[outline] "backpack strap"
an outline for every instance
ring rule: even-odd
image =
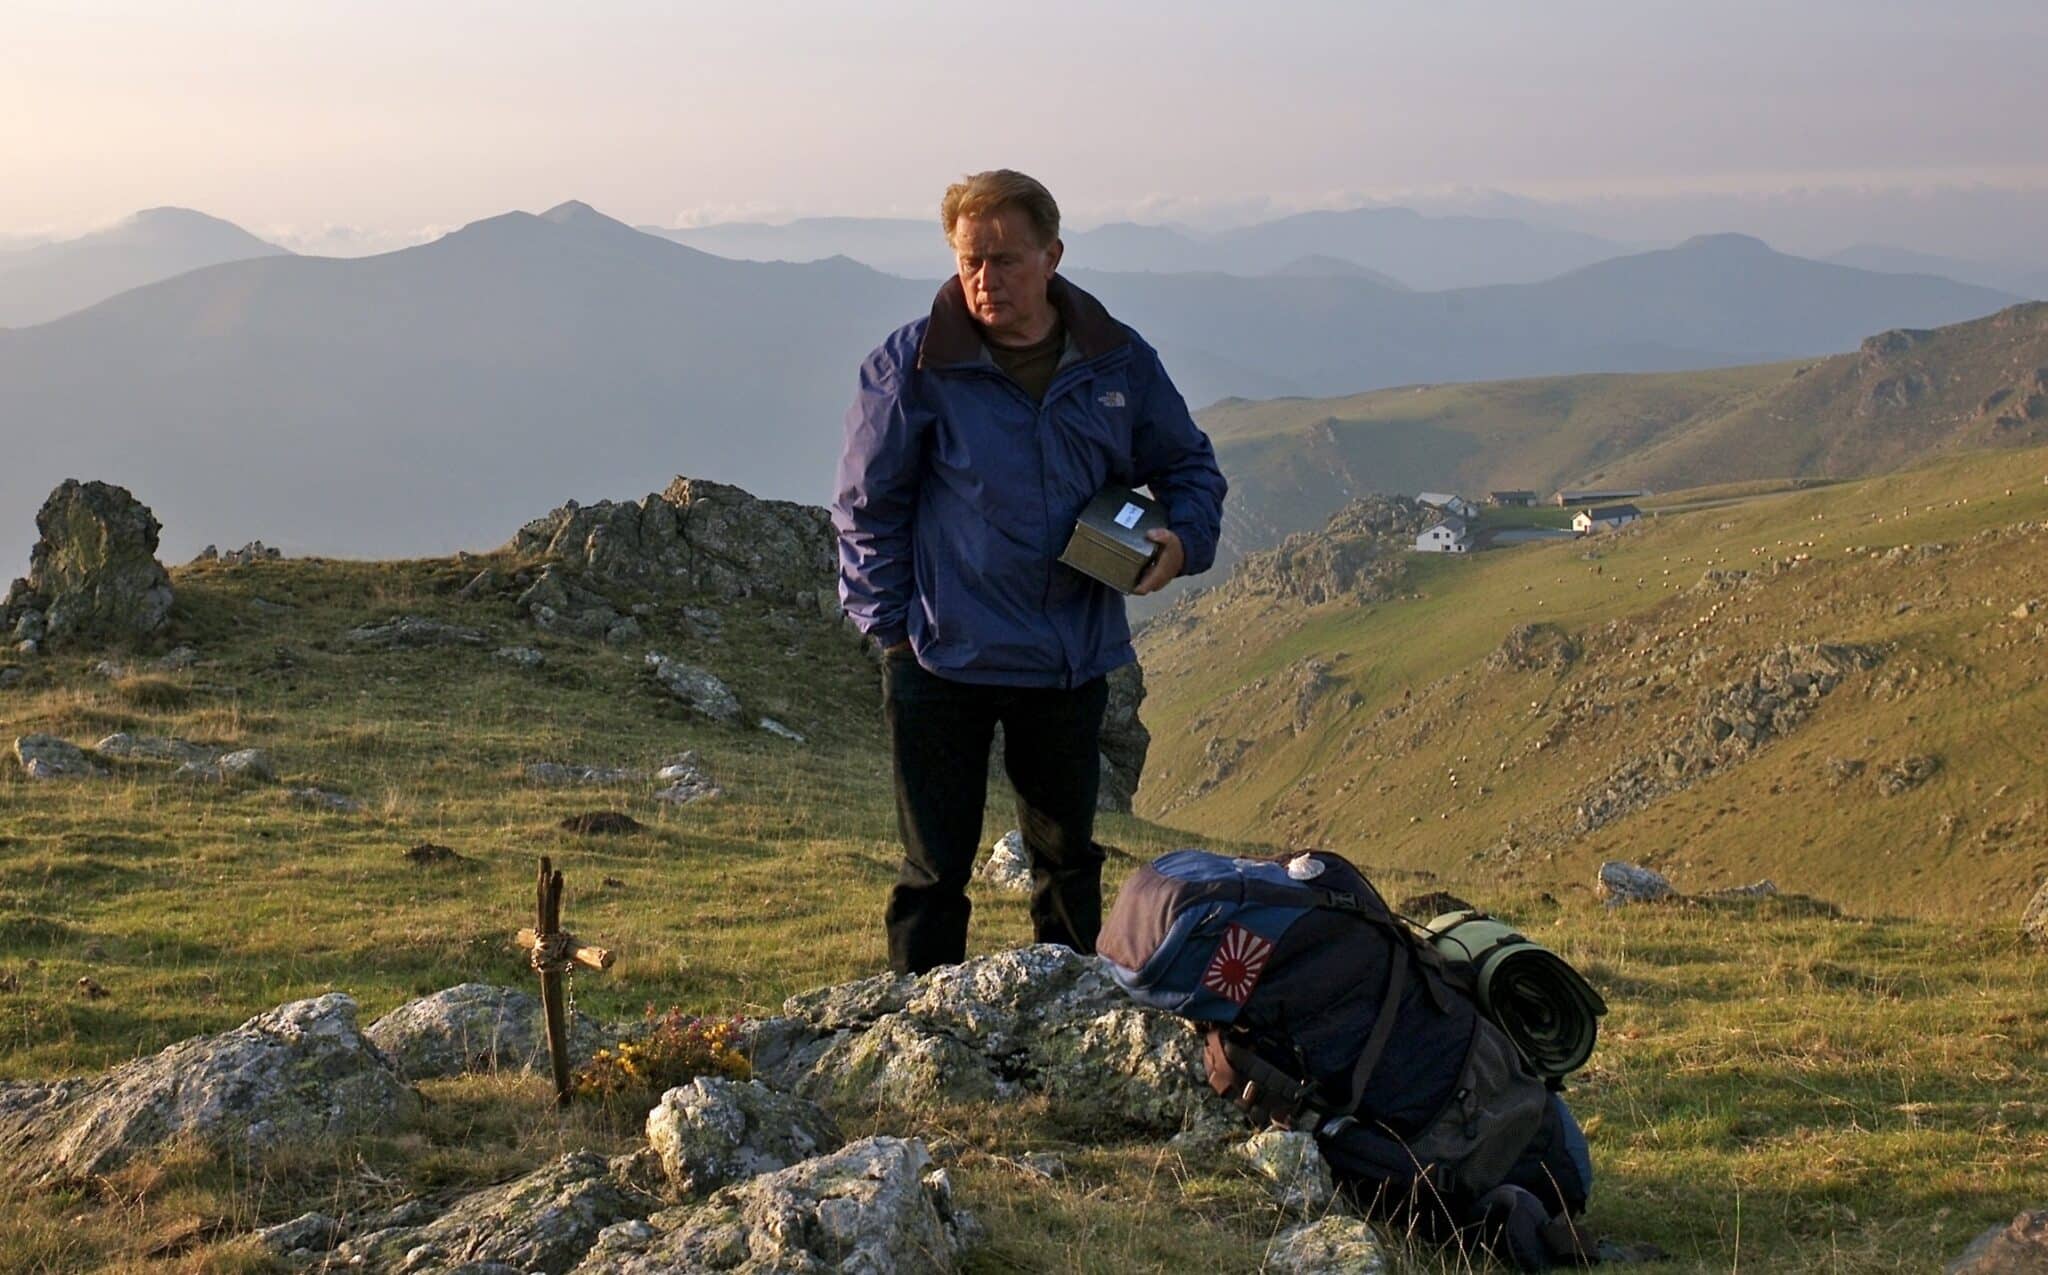
[[[1406,942],[1397,942],[1392,945],[1392,962],[1389,972],[1387,989],[1372,1030],[1353,1068],[1347,1099],[1342,1110],[1347,1113],[1355,1109],[1360,1101],[1390,1038],[1398,1008],[1408,980],[1409,951]]]

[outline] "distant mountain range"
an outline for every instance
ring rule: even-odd
[[[802,265],[734,261],[653,237],[571,202],[541,215],[507,213],[406,251],[346,260],[271,255],[196,269],[38,326],[0,332],[0,566],[24,560],[36,502],[68,475],[126,482],[166,520],[168,554],[259,537],[288,548],[389,556],[495,544],[529,513],[564,500],[638,495],[681,471],[740,483],[764,495],[825,501],[858,359],[891,329],[927,310],[933,283],[893,277],[841,257]],[[1416,293],[1346,268],[1301,264],[1300,243],[1280,242],[1277,275],[1077,272],[1076,280],[1157,344],[1190,402],[1558,372],[1692,368],[1845,350],[1874,328],[1941,324],[2000,308],[2009,296],[1930,277],[1877,274],[1786,257],[1753,240],[1724,236],[1586,266],[1540,283]]]
[[[287,250],[255,237],[232,223],[186,209],[165,207],[141,211],[111,227],[72,239],[11,249],[0,246],[0,327],[23,327],[60,317],[125,291],[216,263],[282,254]]]
[[[1892,273],[1912,273],[1936,275],[1959,281],[2002,290],[2033,300],[2048,300],[2048,268],[2036,263],[1974,261],[1880,245],[1862,244],[1829,255],[1823,260],[1860,269]]]
[[[1303,262],[1328,263],[1315,273],[1361,272],[1387,285],[1429,290],[1539,280],[1632,251],[1627,246],[1579,232],[1539,226],[1510,218],[1430,217],[1401,207],[1304,213],[1205,236],[1171,226],[1115,223],[1063,234],[1068,268],[1109,272],[1220,273],[1250,276],[1303,273]],[[688,229],[641,228],[707,252],[746,259],[803,261],[845,255],[884,272],[919,278],[942,278],[952,270],[952,259],[934,219],[810,218],[782,224],[728,223]]]

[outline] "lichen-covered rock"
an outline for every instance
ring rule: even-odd
[[[174,599],[167,573],[155,557],[161,526],[151,512],[123,488],[104,483],[67,480],[54,490],[36,516],[39,538],[32,549],[29,576],[12,589],[0,611],[0,629],[12,631],[16,640],[56,646],[127,640],[156,633],[165,626]]]
[[[124,759],[186,763],[191,762],[206,763],[219,758],[220,750],[181,739],[134,735],[123,732],[107,736],[93,746],[93,752],[103,757]]]
[[[861,1275],[945,1275],[956,1270],[975,1228],[952,1210],[946,1181],[935,1172],[923,1142],[878,1136],[722,1190],[694,1210],[673,1209],[648,1219],[650,1235],[618,1231],[576,1268],[577,1275],[665,1275],[674,1271],[857,1272]]]
[[[357,1027],[355,1002],[345,994],[330,994],[277,1007],[223,1034],[190,1039],[95,1077],[43,1083],[0,1085],[0,1155],[50,1177],[71,1179],[105,1174],[135,1157],[187,1137],[243,1146],[255,1153],[304,1139],[391,1129],[417,1112],[419,1098]]]
[[[729,723],[739,719],[741,708],[738,699],[723,682],[710,672],[650,651],[645,658],[653,677],[668,693],[694,710],[715,721]]]
[[[2048,880],[2044,880],[2024,910],[2020,925],[2022,937],[2036,944],[2048,947]]]
[[[608,1227],[650,1214],[658,1203],[630,1182],[618,1166],[590,1152],[575,1152],[512,1182],[464,1197],[438,1216],[420,1225],[389,1227],[353,1238],[340,1246],[335,1255],[340,1267],[401,1275],[448,1275],[498,1268],[560,1275],[578,1264]]]
[[[723,789],[703,767],[693,749],[669,759],[657,770],[655,778],[667,785],[653,794],[656,800],[672,804],[690,804],[698,801],[718,798],[724,795]]]
[[[588,587],[663,591],[706,592],[728,597],[764,596],[791,602],[801,598],[814,606],[817,592],[831,584],[836,560],[836,542],[826,509],[758,498],[735,486],[678,476],[665,491],[636,502],[603,501],[586,507],[570,502],[522,528],[505,548],[521,559],[545,558]]]
[[[1674,897],[1675,891],[1668,879],[1654,870],[1619,861],[1607,861],[1600,866],[1598,877],[1598,892],[1610,908],[1628,904],[1657,902]]]
[[[358,626],[343,635],[343,642],[359,648],[381,650],[443,646],[482,646],[486,640],[485,634],[477,629],[443,623],[415,615],[402,615],[380,622]]]
[[[272,782],[277,778],[275,766],[267,752],[260,749],[243,749],[223,754],[210,761],[187,761],[174,772],[173,777],[201,782],[226,783],[238,780],[252,782]]]
[[[510,646],[500,648],[493,653],[493,658],[523,669],[533,669],[541,667],[545,662],[545,655],[536,648],[522,646]]]
[[[1389,1268],[1387,1256],[1372,1228],[1362,1219],[1332,1215],[1291,1227],[1279,1233],[1269,1245],[1262,1269],[1275,1275],[1385,1275]]]
[[[404,1003],[372,1023],[365,1033],[390,1059],[402,1076],[416,1080],[478,1072],[535,1070],[548,1065],[543,1013],[538,998],[525,991],[479,983],[466,983]],[[570,1045],[576,1057],[587,1057],[610,1040],[601,1025],[579,1013],[571,1025]]]
[[[308,1212],[286,1222],[258,1230],[254,1236],[258,1244],[268,1252],[281,1258],[309,1257],[331,1250],[339,1240],[343,1227],[336,1218],[317,1212]]]
[[[646,1135],[674,1192],[681,1197],[702,1197],[723,1186],[771,1172],[838,1148],[845,1142],[832,1118],[813,1102],[774,1091],[758,1082],[705,1076],[667,1091],[646,1118]]]
[[[88,778],[104,775],[106,770],[91,761],[81,749],[65,740],[48,735],[32,734],[19,737],[14,741],[14,753],[25,775],[37,779]]]
[[[976,958],[915,977],[884,975],[791,997],[769,1048],[757,1049],[756,1067],[769,1081],[831,1103],[912,1109],[937,1101],[983,1101],[1026,1093],[1046,1094],[1077,1120],[1173,1133],[1191,1125],[1242,1126],[1206,1084],[1200,1037],[1186,1019],[1134,1006],[1096,960],[1055,945],[1039,945]]]
[[[2040,1275],[2048,1270],[2048,1209],[2021,1211],[2010,1223],[1990,1228],[1978,1235],[1965,1251],[1944,1268],[1944,1275]]]
[[[1296,1130],[1267,1129],[1238,1145],[1237,1152],[1252,1168],[1272,1183],[1275,1201],[1284,1211],[1313,1218],[1328,1212],[1337,1197],[1331,1170],[1321,1154],[1313,1133]]]
[[[1008,831],[992,845],[988,855],[976,869],[976,878],[1012,892],[1028,892],[1032,887],[1029,853],[1019,830]]]

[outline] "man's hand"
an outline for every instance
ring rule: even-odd
[[[1132,591],[1134,595],[1141,596],[1156,592],[1178,577],[1186,561],[1185,551],[1177,534],[1168,529],[1156,529],[1147,533],[1148,540],[1163,547]]]

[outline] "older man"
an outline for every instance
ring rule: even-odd
[[[905,858],[885,912],[890,961],[898,972],[919,972],[965,959],[970,904],[965,893],[981,841],[991,735],[998,721],[1033,876],[1031,911],[1037,939],[1092,952],[1100,922],[1102,853],[1092,836],[1100,773],[1098,742],[1108,671],[1135,659],[1119,593],[1057,561],[1084,506],[1105,485],[1147,486],[1166,508],[1169,528],[1149,533],[1160,549],[1134,591],[1143,595],[1212,565],[1226,485],[1205,438],[1149,345],[1056,271],[1062,255],[1057,204],[1042,185],[1019,172],[976,173],[946,190],[940,216],[959,270],[939,291],[930,314],[896,331],[862,363],[857,397],[848,414],[835,509],[844,608],[882,650],[885,715]]]

